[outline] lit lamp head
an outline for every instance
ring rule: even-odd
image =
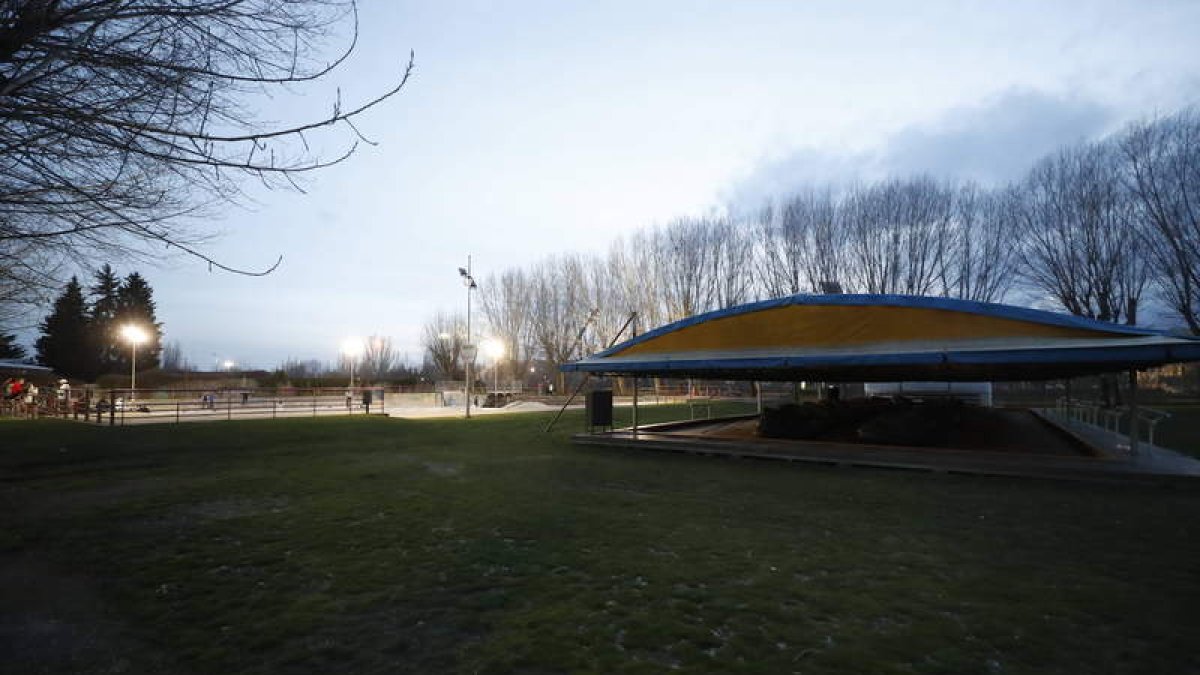
[[[352,359],[358,358],[364,350],[364,346],[362,341],[356,338],[349,338],[342,342],[341,350],[344,355]]]
[[[501,341],[494,339],[486,339],[481,343],[481,347],[484,353],[492,360],[497,360],[503,357],[505,352],[504,346]]]
[[[121,332],[123,338],[132,345],[137,345],[147,341],[149,337],[146,331],[139,326],[133,324],[129,324],[122,327]]]

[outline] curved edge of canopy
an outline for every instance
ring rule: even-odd
[[[656,328],[596,354],[590,358],[604,358],[669,333],[712,320],[794,305],[862,306],[908,307],[949,311],[1030,322],[1062,327],[1138,336],[1168,334],[1162,331],[1141,328],[1047,311],[1001,304],[951,298],[886,294],[852,294],[822,295],[801,294],[746,304],[696,315]]]
[[[888,381],[904,378],[905,369],[920,368],[922,377],[944,381],[1055,379],[1062,377],[1150,367],[1178,362],[1200,361],[1200,341],[1179,338],[1168,342],[1112,346],[1023,348],[1004,350],[922,351],[856,355],[847,360],[847,355],[792,355],[754,356],[707,359],[671,358],[641,359],[624,362],[596,357],[562,365],[561,369],[568,372],[676,377],[706,377],[716,379],[752,379],[769,380],[818,379],[835,374],[838,381]]]

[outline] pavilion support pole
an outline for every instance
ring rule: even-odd
[[[639,421],[638,418],[639,407],[638,388],[638,375],[635,371],[633,379],[632,412],[632,432],[635,436],[638,432]],[[631,317],[632,325],[632,339],[637,337],[637,312],[633,312]]]
[[[763,411],[763,399],[762,395],[761,382],[755,381],[753,384],[756,395],[757,414],[762,415]]]
[[[1129,435],[1129,444],[1131,456],[1136,458],[1139,454],[1140,437],[1139,422],[1139,410],[1137,401],[1138,379],[1138,371],[1132,368],[1129,372],[1129,408],[1130,412]]]

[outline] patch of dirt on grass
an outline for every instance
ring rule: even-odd
[[[160,480],[151,478],[142,478],[89,487],[58,490],[34,490],[18,485],[5,486],[0,493],[4,500],[12,504],[12,509],[20,512],[23,518],[38,519],[49,517],[60,517],[81,512],[85,512],[164,489]]]
[[[277,513],[287,508],[290,502],[287,497],[280,496],[276,497],[249,499],[243,498],[233,498],[210,501],[188,506],[185,511],[185,515],[195,518],[206,520],[228,520],[265,513]]]
[[[181,504],[153,516],[128,521],[125,526],[135,531],[181,531],[211,521],[224,521],[266,513],[278,513],[288,508],[290,503],[286,496],[259,498],[246,498],[236,497],[189,504]]]
[[[458,475],[462,468],[460,464],[430,462],[423,462],[422,467],[427,471],[441,477],[448,477]]]
[[[166,665],[161,658],[146,659],[146,652],[125,635],[123,623],[110,612],[92,590],[89,579],[62,573],[30,554],[0,555],[0,596],[5,599],[0,605],[0,661],[5,672],[34,675],[58,673],[89,673],[179,672],[177,664]]]

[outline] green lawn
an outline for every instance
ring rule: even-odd
[[[566,438],[582,424],[576,412],[547,436],[545,414],[424,421],[348,418],[237,422],[109,429],[51,421],[4,423],[0,469],[0,659],[4,672],[249,673],[646,672],[849,673],[1197,672],[1200,666],[1194,638],[1200,634],[1200,491],[848,469],[576,448]],[[679,409],[644,410],[644,419],[679,414]]]

